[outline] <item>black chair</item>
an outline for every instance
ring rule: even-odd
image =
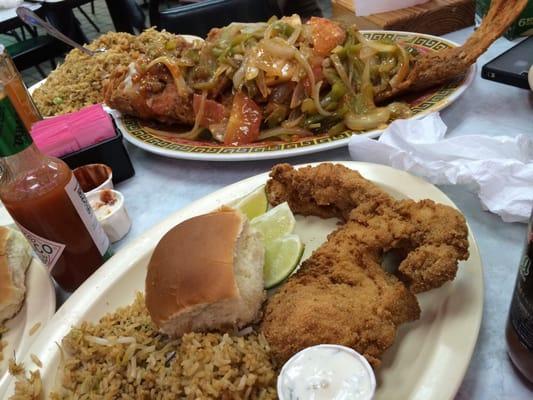
[[[32,67],[35,67],[44,79],[46,75],[39,65],[43,62],[49,61],[53,70],[56,66],[54,57],[64,54],[64,46],[59,42],[49,36],[37,36],[22,41],[14,43],[6,47],[6,51],[12,58],[18,70],[22,71]]]
[[[67,45],[48,35],[38,35],[36,30],[29,26],[28,29],[33,36],[28,39],[22,40],[6,47],[6,51],[10,54],[18,70],[21,71],[32,67],[36,68],[43,78],[47,76],[39,65],[46,61],[50,61],[52,68],[56,67],[54,58],[61,56],[70,49]],[[38,14],[49,22],[57,29],[72,39],[80,43],[87,43],[88,41],[73,13],[71,7],[65,2],[59,2],[55,3],[44,3]]]
[[[97,24],[96,24],[84,10],[81,6],[90,3],[91,7],[91,11],[93,15],[95,14],[94,1],[95,0],[68,0],[68,2],[72,8],[76,7],[78,10],[93,27],[99,34],[101,31]]]
[[[140,5],[134,0],[105,0],[116,31],[119,32],[125,32],[133,34],[143,31],[146,27],[145,22],[146,17]]]
[[[221,27],[227,25],[232,22],[252,22],[265,21],[274,15],[280,16],[281,10],[275,6],[275,2],[264,0],[207,0],[192,4],[183,5],[164,10],[159,10],[160,0],[150,0],[150,22],[152,26],[175,33],[196,35],[204,38],[213,27]]]

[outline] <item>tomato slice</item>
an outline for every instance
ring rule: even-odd
[[[201,127],[207,128],[211,125],[218,124],[222,122],[226,119],[228,114],[228,110],[221,104],[217,102],[212,100],[206,99],[204,109],[203,117],[200,123]],[[202,95],[194,94],[193,99],[193,106],[194,114],[197,115],[200,108]]]
[[[316,55],[324,57],[329,56],[333,49],[344,42],[346,38],[346,33],[342,27],[333,21],[327,19],[316,17],[312,17],[307,23],[311,26],[314,51]]]
[[[224,140],[224,144],[229,145],[240,145],[252,143],[258,140],[262,118],[261,108],[250,98],[242,92],[238,92],[234,98]]]

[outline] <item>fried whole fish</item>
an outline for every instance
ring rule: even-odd
[[[455,278],[459,260],[468,259],[468,230],[463,216],[455,209],[426,200],[417,202],[410,200],[396,201],[358,173],[340,165],[327,164],[295,170],[287,164],[274,166],[266,188],[269,202],[274,205],[287,201],[294,213],[324,217],[338,217],[345,221],[343,225],[328,236],[327,241],[314,252],[267,303],[261,329],[270,344],[273,354],[282,363],[303,348],[322,343],[340,344],[351,347],[365,356],[374,367],[379,367],[382,353],[392,345],[399,325],[420,318],[420,309],[414,294],[438,287]],[[383,254],[393,250],[402,258],[395,276],[386,272],[381,267]]]
[[[438,52],[425,54],[418,58],[406,80],[396,87],[390,89],[377,94],[375,99],[379,103],[389,101],[406,93],[419,91],[445,83],[457,77],[465,74],[468,70],[496,39],[498,39],[517,18],[527,4],[529,0],[492,0],[490,8],[479,27],[462,46]]]
[[[226,27],[213,29],[205,40],[178,47],[172,54],[152,60],[139,59],[127,68],[118,68],[105,87],[105,101],[107,105],[125,114],[151,121],[184,125],[184,133],[177,136],[187,139],[213,140],[229,145],[243,145],[273,138],[287,140],[325,133],[333,135],[348,131],[359,132],[382,128],[395,119],[412,116],[411,108],[399,99],[403,94],[419,91],[448,82],[465,74],[478,57],[501,35],[525,7],[527,0],[494,0],[480,27],[463,46],[425,54],[416,54],[406,43],[368,39],[353,26],[347,27],[323,18],[312,18],[305,23],[296,15],[262,23],[233,23]],[[169,41],[169,48],[176,46]]]

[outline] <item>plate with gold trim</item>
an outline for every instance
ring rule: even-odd
[[[134,145],[152,153],[173,158],[210,161],[246,161],[281,158],[296,156],[323,151],[346,146],[354,133],[372,138],[378,137],[383,131],[382,129],[357,133],[348,131],[340,134],[331,136],[326,134],[302,138],[292,141],[264,141],[248,145],[234,146],[229,146],[213,141],[194,141],[175,137],[176,132],[157,130],[137,118],[122,115],[116,111],[112,111],[118,126],[127,140]],[[439,111],[447,107],[460,97],[473,81],[476,71],[475,63],[465,76],[442,86],[401,99],[409,104],[413,113],[412,119],[419,119],[432,112]],[[370,31],[362,31],[366,37],[373,40],[388,39],[407,43],[421,52],[437,52],[453,47],[458,47],[457,43],[435,36],[416,33],[392,31]]]

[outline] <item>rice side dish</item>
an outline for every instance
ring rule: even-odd
[[[105,316],[96,324],[85,322],[73,329],[62,341],[62,365],[57,370],[61,372],[54,392],[47,398],[54,399],[204,399],[276,399],[276,386],[277,373],[269,357],[269,347],[263,336],[254,333],[244,336],[211,333],[203,334],[189,333],[178,339],[170,339],[156,330],[146,309],[143,295],[138,294],[133,304]],[[19,374],[15,394],[10,398],[17,400],[42,398],[41,379],[35,370],[29,377]]]
[[[45,83],[34,91],[32,96],[37,107],[43,116],[52,116],[77,111],[86,106],[103,102],[103,91],[104,83],[115,69],[120,66],[127,66],[139,57],[145,55],[150,59],[154,59],[160,56],[170,56],[179,54],[183,47],[187,45],[184,39],[171,33],[150,28],[138,36],[125,33],[110,32],[101,36],[85,47],[94,50],[105,48],[105,52],[98,53],[94,56],[90,56],[76,49],[69,52],[64,62],[49,75]]]

